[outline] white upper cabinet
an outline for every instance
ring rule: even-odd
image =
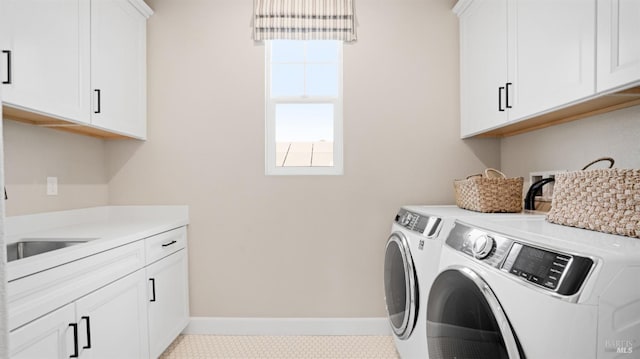
[[[575,101],[593,94],[595,90],[595,0],[460,0],[454,10],[460,16],[461,115],[461,137],[469,137],[509,123],[516,122],[559,105]]]
[[[589,96],[595,94],[595,0],[518,0],[508,2],[509,10],[509,81],[513,84],[510,102],[509,121],[516,121]]]
[[[498,110],[507,106],[502,102],[507,80],[507,0],[486,0],[472,2],[460,17],[461,117],[461,132],[463,136],[476,133],[484,129],[497,126],[507,121],[507,112]]]
[[[0,0],[0,74],[6,106],[13,110],[7,115],[47,125],[60,125],[62,121],[85,125],[89,128],[113,134],[142,139],[146,138],[146,20],[152,13],[151,9],[141,0]],[[87,130],[83,131],[94,135],[100,131]],[[30,114],[44,115],[39,117]]]
[[[598,53],[597,90],[601,92],[610,90],[620,87],[624,87],[630,83],[640,81],[640,0],[598,0],[597,39]]]
[[[49,1],[27,0],[0,0],[0,47],[2,51],[1,71],[4,104],[14,107],[77,122],[89,123],[90,76],[89,37],[90,26],[89,21],[90,2],[84,0],[67,0]]]
[[[96,126],[138,138],[146,138],[146,18],[150,13],[145,16],[127,0],[91,0],[91,55],[92,61],[91,72],[93,100],[91,123]]]

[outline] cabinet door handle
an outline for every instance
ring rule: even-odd
[[[91,349],[91,336],[90,321],[90,317],[88,316],[84,316],[80,318],[83,320],[86,320],[86,327],[87,341],[87,345],[82,347],[84,348],[82,349]]]
[[[155,282],[155,280],[154,278],[150,278],[149,281],[151,282],[152,288],[152,299],[151,297],[150,302],[155,302],[156,300]]]
[[[502,94],[505,89],[505,87],[499,87],[498,96],[498,109],[500,112],[504,112],[505,110],[502,106]]]
[[[506,85],[505,94],[506,104],[506,108],[512,108],[512,107],[509,100],[509,93],[510,87],[512,84],[511,82],[507,82]]]
[[[101,112],[101,90],[99,89],[94,89],[94,90],[97,94],[97,109],[93,112],[97,114]]]
[[[79,351],[78,340],[78,324],[76,323],[70,323],[69,326],[73,328],[74,344],[74,352],[71,356],[70,354],[70,358],[78,358]]]
[[[7,73],[6,80],[3,81],[2,84],[10,84],[12,83],[11,76],[11,57],[12,59],[11,51],[9,50],[2,50],[2,53],[7,55]]]
[[[175,240],[172,241],[161,245],[163,246],[161,247],[167,247],[172,245],[178,242]]]

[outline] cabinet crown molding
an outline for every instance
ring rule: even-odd
[[[459,0],[455,5],[452,10],[457,16],[461,16],[474,0]]]
[[[154,13],[152,9],[142,0],[128,0],[130,4],[136,8],[140,13],[148,19]]]

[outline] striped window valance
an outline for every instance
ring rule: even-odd
[[[254,40],[333,40],[356,41],[355,19],[354,0],[254,0]]]

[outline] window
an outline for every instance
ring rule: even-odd
[[[266,52],[266,175],[338,175],[343,173],[342,114],[342,42],[330,40],[267,40]]]

